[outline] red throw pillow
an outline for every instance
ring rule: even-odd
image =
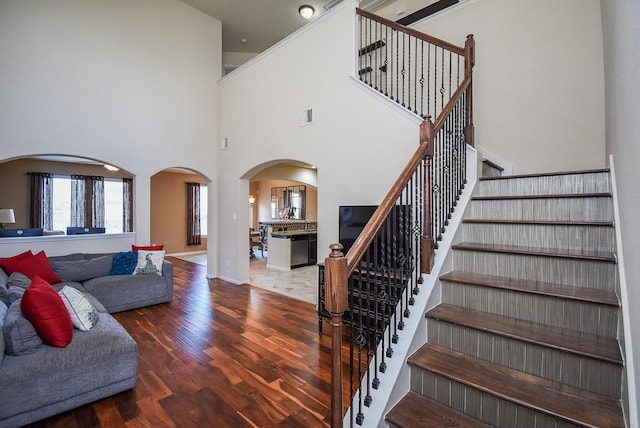
[[[159,251],[164,249],[164,245],[154,245],[142,246],[132,245],[132,251],[146,250],[147,251]]]
[[[73,331],[73,325],[69,314],[61,298],[52,286],[39,276],[35,276],[30,285],[25,291],[20,304],[20,308],[23,314],[31,323],[38,334],[47,345],[65,348],[71,342]]]
[[[28,250],[24,252],[12,257],[6,258],[0,258],[0,266],[9,276],[14,271],[10,269],[14,263],[22,259],[30,259],[34,256],[31,250]]]
[[[18,255],[23,257],[14,256],[9,263],[1,264],[2,267],[8,275],[10,275],[15,272],[19,272],[33,280],[34,276],[39,276],[50,284],[58,283],[62,281],[52,269],[50,265],[47,257],[44,251],[40,251],[38,254],[27,256]]]

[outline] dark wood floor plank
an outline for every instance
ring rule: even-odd
[[[327,329],[322,336],[318,335],[317,311],[314,305],[247,285],[235,285],[219,280],[207,280],[205,267],[168,257],[174,264],[174,302],[113,314],[139,344],[138,381],[135,388],[33,424],[31,428],[48,427],[181,427],[230,426],[235,428],[250,427],[328,427],[330,418],[330,361],[331,337]]]

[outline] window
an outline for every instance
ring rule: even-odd
[[[116,180],[104,179],[104,186],[105,227],[107,233],[121,233],[123,230],[123,186],[121,180]],[[64,230],[71,225],[71,177],[63,176],[54,176],[53,181],[53,230]]]

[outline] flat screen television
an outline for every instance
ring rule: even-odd
[[[343,252],[345,256],[377,208],[377,205],[351,205],[349,206],[339,206],[339,241],[344,247]]]

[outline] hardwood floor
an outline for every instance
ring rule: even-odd
[[[247,285],[237,286],[218,280],[206,280],[206,267],[169,257],[174,264],[174,302],[113,314],[139,344],[138,384],[133,389],[36,423],[31,427],[214,427],[323,427],[330,425],[330,333],[328,329],[319,337],[317,313],[314,305]]]

